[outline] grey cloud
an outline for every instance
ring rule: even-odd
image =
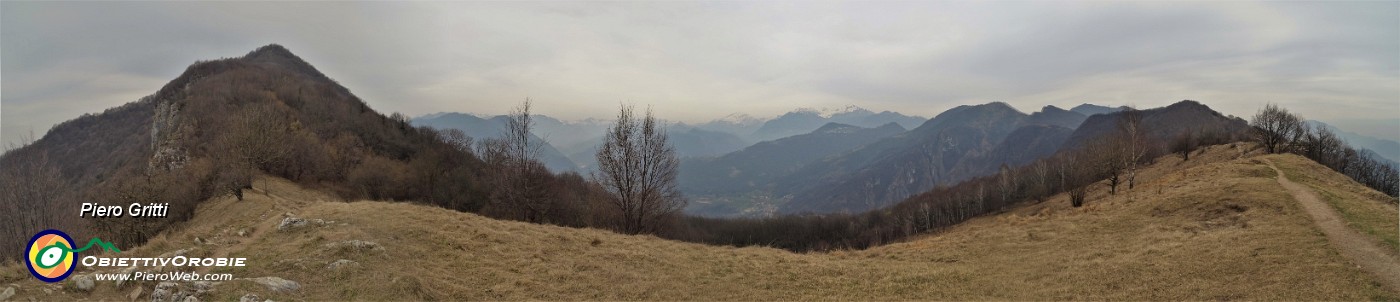
[[[120,104],[152,92],[196,60],[238,56],[264,43],[282,43],[382,111],[421,114],[442,111],[502,113],[523,97],[534,97],[541,113],[568,119],[609,116],[618,102],[650,104],[667,120],[699,121],[737,112],[769,117],[798,107],[836,107],[850,104],[928,116],[965,102],[1007,101],[1023,109],[1088,102],[1157,106],[1190,97],[1235,115],[1246,115],[1265,102],[1283,103],[1316,119],[1394,117],[1400,92],[1400,11],[1394,3],[1204,2],[1160,3],[1060,2],[525,2],[387,3],[381,2],[201,3],[54,3],[2,2],[0,32],[0,104],[5,142],[27,127],[40,132],[56,122]]]

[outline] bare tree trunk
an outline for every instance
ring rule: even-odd
[[[1133,108],[1129,108],[1123,112],[1118,124],[1119,136],[1119,144],[1122,149],[1120,154],[1121,167],[1126,169],[1125,176],[1129,191],[1134,188],[1137,169],[1139,164],[1147,152],[1146,132],[1143,128],[1142,121],[1143,117],[1140,111]]]
[[[534,124],[531,112],[531,100],[527,99],[510,112],[507,127],[503,130],[502,137],[494,147],[499,150],[486,151],[492,156],[497,156],[495,168],[497,169],[498,195],[494,200],[497,210],[514,219],[538,223],[543,221],[548,204],[542,196],[544,189],[537,174],[548,173],[538,161],[542,146],[541,142],[533,139],[531,132]]]
[[[677,189],[676,179],[680,163],[673,148],[669,143],[666,134],[649,111],[641,120],[636,118],[630,106],[623,106],[619,111],[617,120],[606,135],[604,142],[596,154],[599,170],[593,177],[605,187],[612,197],[610,201],[621,212],[623,219],[620,228],[623,233],[634,234],[656,231],[664,218],[669,217],[682,209],[686,202]]]

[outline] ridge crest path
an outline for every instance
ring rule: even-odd
[[[1333,247],[1345,257],[1364,270],[1376,277],[1378,281],[1393,291],[1400,292],[1400,259],[1390,255],[1383,249],[1348,227],[1336,211],[1319,199],[1315,192],[1308,188],[1292,181],[1271,161],[1265,160],[1271,169],[1276,170],[1278,183],[1284,187],[1293,198],[1299,202],[1303,210],[1310,216],[1317,226],[1325,235]]]

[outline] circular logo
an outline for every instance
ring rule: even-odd
[[[26,264],[32,275],[40,280],[51,283],[64,280],[73,272],[74,256],[72,251],[74,247],[72,238],[67,234],[57,230],[49,229],[37,233],[30,241],[25,253]]]

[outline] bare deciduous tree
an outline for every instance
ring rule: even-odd
[[[287,118],[272,105],[264,104],[248,105],[233,121],[233,128],[229,133],[233,141],[232,148],[239,160],[255,169],[261,169],[265,171],[281,163],[287,156],[290,151],[286,144],[290,135],[290,125]]]
[[[1049,186],[1049,178],[1051,177],[1049,160],[1042,159],[1037,161],[1031,166],[1034,174],[1037,185],[1037,190],[1036,194],[1037,198],[1043,200],[1043,196],[1052,191]]]
[[[1305,134],[1304,124],[1301,118],[1274,104],[1267,104],[1264,108],[1253,116],[1251,121],[1257,140],[1264,146],[1266,151],[1270,153],[1278,153],[1287,152],[1292,144]]]
[[[13,153],[7,155],[20,155],[16,158],[11,158],[0,169],[0,230],[6,238],[27,238],[35,232],[48,228],[58,227],[56,219],[62,216],[58,214],[60,194],[65,191],[64,183],[58,170],[46,154],[35,150],[25,150],[24,154]],[[0,244],[0,251],[6,252],[10,255],[19,255],[23,250],[21,243],[11,240]],[[28,145],[27,139],[23,145]]]
[[[1182,157],[1183,161],[1186,161],[1190,159],[1190,154],[1199,146],[1199,137],[1196,135],[1195,130],[1189,129],[1183,132],[1174,139],[1171,146],[1171,151]]]
[[[531,132],[534,125],[531,112],[531,100],[527,99],[512,110],[500,140],[488,140],[487,146],[499,149],[484,152],[486,156],[495,156],[487,161],[495,160],[498,186],[496,191],[495,210],[518,219],[531,222],[542,222],[550,210],[545,190],[545,185],[539,176],[548,171],[538,160],[542,146],[541,142],[533,138]]]
[[[468,136],[460,130],[456,129],[446,129],[439,133],[440,139],[447,143],[455,149],[459,151],[470,153],[473,151],[472,148],[474,141],[472,137]]]
[[[228,139],[222,143],[230,154],[221,161],[227,165],[224,170],[217,172],[225,189],[242,200],[241,188],[252,188],[253,175],[258,171],[268,172],[285,166],[292,152],[289,141],[292,137],[292,125],[286,115],[271,104],[252,104],[242,110],[232,121]],[[263,192],[268,192],[269,188],[265,183]]]
[[[1120,149],[1117,153],[1120,161],[1119,168],[1123,169],[1129,191],[1134,188],[1137,169],[1139,164],[1148,151],[1146,132],[1142,124],[1143,116],[1139,110],[1130,107],[1121,112],[1121,116],[1118,122],[1118,133],[1117,144]]]
[[[1012,196],[1016,193],[1017,189],[1016,176],[1012,170],[1006,164],[1002,164],[996,177],[996,183],[1000,196],[1001,207],[1011,203]]]
[[[622,106],[614,124],[607,132],[602,145],[597,152],[598,171],[594,178],[610,192],[612,204],[622,212],[621,232],[631,234],[656,231],[661,220],[681,210],[687,204],[677,187],[679,160],[664,131],[649,110],[643,118],[637,120],[631,106]]]
[[[1059,167],[1057,173],[1060,176],[1061,188],[1069,193],[1070,200],[1073,207],[1079,207],[1083,205],[1087,192],[1088,186],[1092,184],[1079,184],[1089,177],[1090,171],[1083,168],[1084,156],[1079,152],[1066,152],[1058,161]]]

